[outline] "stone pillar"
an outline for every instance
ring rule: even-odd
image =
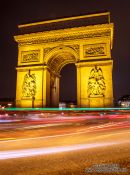
[[[53,75],[52,79],[51,80],[51,92],[50,99],[51,107],[58,107],[59,105],[59,77]]]
[[[43,102],[42,107],[49,107],[50,105],[50,73],[47,67],[45,65],[44,68],[43,72],[42,85],[42,100]]]
[[[19,107],[29,107],[27,108],[36,107],[45,107],[50,105],[50,74],[46,66],[33,66],[29,67],[21,67],[23,68],[18,67],[17,70],[17,77],[16,96],[16,106]]]
[[[113,61],[111,60],[108,60],[104,61],[86,62],[80,62],[76,64],[77,68],[77,103],[78,107],[112,107],[113,105],[113,94],[112,75],[112,71]]]

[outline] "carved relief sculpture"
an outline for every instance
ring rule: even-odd
[[[102,70],[100,67],[96,66],[91,70],[88,83],[88,91],[89,97],[94,96],[95,96],[99,95],[104,96],[106,88],[105,81]]]
[[[36,94],[36,78],[35,74],[30,74],[30,70],[24,77],[24,79],[22,89],[22,98],[34,98]]]
[[[84,57],[93,57],[102,56],[106,56],[107,52],[106,54],[106,44],[105,43],[101,43],[99,44],[89,44],[84,46]]]
[[[33,50],[29,51],[22,51],[21,55],[22,53],[22,63],[36,62],[40,61],[39,60],[39,56],[40,50]]]

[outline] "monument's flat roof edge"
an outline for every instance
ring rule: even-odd
[[[18,28],[22,28],[31,27],[39,25],[45,25],[43,24],[53,23],[67,21],[79,19],[88,18],[94,17],[98,16],[96,17],[101,16],[108,16],[108,21],[110,24],[110,12],[103,12],[101,13],[97,13],[85,15],[76,16],[72,17],[68,17],[64,18],[56,19],[44,21],[31,23],[18,25]]]

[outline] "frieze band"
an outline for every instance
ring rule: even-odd
[[[92,32],[84,34],[83,33],[79,34],[65,36],[64,34],[64,36],[60,36],[59,34],[59,36],[55,36],[54,38],[54,36],[49,38],[43,38],[45,39],[41,38],[37,39],[32,38],[25,40],[21,41],[23,40],[19,41],[19,45],[21,45],[28,44],[26,45],[35,44],[46,43],[51,42],[55,42],[67,40],[81,39],[92,38],[107,36],[110,36],[111,32],[112,31],[108,29],[108,30],[100,32],[98,31],[95,33],[90,33]]]

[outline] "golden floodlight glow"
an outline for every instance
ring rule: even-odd
[[[113,23],[110,22],[110,12],[106,12],[102,13],[80,16],[60,19],[40,22],[28,24],[20,25],[18,26],[21,33],[14,37],[16,42],[18,43],[18,61],[17,72],[16,95],[16,107],[24,107],[28,108],[33,107],[37,108],[42,107],[58,107],[59,103],[59,95],[60,71],[65,65],[70,63],[74,63],[77,69],[77,107],[113,107],[113,90],[112,77],[113,61],[111,57],[111,51],[113,44]]]

